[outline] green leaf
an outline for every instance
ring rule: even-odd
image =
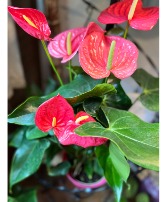
[[[89,98],[84,101],[83,104],[84,111],[91,115],[92,116],[96,117],[96,113],[97,113],[101,105],[102,99],[103,98],[97,97],[92,97],[94,98]]]
[[[114,78],[112,78],[112,84],[115,88],[117,92],[113,94],[109,94],[105,95],[105,96],[102,103],[103,106],[107,106],[116,108],[121,109],[128,110],[132,105],[132,103],[130,99],[126,94],[122,87],[120,82],[121,80]]]
[[[34,116],[37,109],[39,105],[43,103],[45,100],[45,99],[38,97],[31,97],[29,98],[15,109],[11,114],[9,114],[8,118],[8,122],[11,123],[22,125],[27,125],[27,126],[31,125],[35,125],[34,120]]]
[[[91,76],[85,75],[78,75],[72,82],[61,87],[59,89],[52,93],[48,95],[40,97],[35,96],[29,98],[16,108],[8,117],[8,122],[11,123],[21,125],[27,125],[27,126],[31,125],[35,125],[34,120],[35,113],[38,107],[45,101],[59,94],[61,94],[64,98],[68,98],[70,99],[74,97],[77,97],[74,99],[83,99],[84,96],[82,94],[92,90],[96,85],[102,83],[103,80],[95,80],[90,77]],[[78,98],[79,95],[83,96],[82,97],[82,98]],[[76,103],[74,102],[76,101],[72,100],[73,103]],[[90,97],[90,94],[86,95],[88,96],[89,95]]]
[[[117,27],[110,29],[107,33],[110,35],[114,35],[123,37],[124,35],[125,30],[123,28],[119,27]]]
[[[112,163],[114,166],[116,170],[122,179],[126,182],[129,176],[130,172],[130,167],[122,152],[120,150],[114,143],[110,143],[109,149],[110,157],[112,161]]]
[[[16,129],[14,132],[9,135],[9,146],[15,147],[16,148],[20,147],[20,146],[24,140],[25,138],[26,140],[25,136],[25,132],[26,134],[27,127],[25,127],[21,126],[21,128]]]
[[[148,73],[143,69],[137,69],[133,75],[132,76],[133,79],[143,88],[143,92],[142,93],[139,97],[139,99],[144,106],[148,109],[152,111],[159,111],[159,78],[156,78],[151,75]]]
[[[13,197],[12,197],[8,196],[8,202],[19,202]]]
[[[107,128],[102,127],[98,122],[90,122],[82,125],[74,130],[78,135],[85,136],[89,136],[104,137],[109,139],[116,144],[121,151],[122,151],[126,158],[138,165],[152,170],[159,170],[159,146],[158,148],[159,142],[159,123],[146,123],[130,112],[116,109],[108,107],[102,107],[109,124],[109,127]]]
[[[96,80],[92,79],[90,76],[82,74],[80,74],[71,82],[61,87],[56,91],[46,96],[43,97],[47,99],[48,99],[59,94],[65,98],[73,98],[87,92],[92,90],[97,84],[101,84],[103,80],[104,79]]]
[[[115,86],[113,86],[109,84],[97,84],[94,88],[86,92],[72,98],[67,98],[68,102],[72,105],[77,104],[75,103],[79,103],[83,101],[88,98],[93,97],[104,96],[106,94],[111,93],[115,93],[116,91],[114,87]]]
[[[34,126],[31,127],[30,126],[26,132],[26,138],[30,140],[33,139],[45,137],[49,134],[45,132],[43,132],[36,127],[32,127]]]
[[[30,202],[38,202],[37,197],[37,190],[31,190],[29,191],[23,192],[23,193],[16,197],[17,202],[25,202],[23,201]]]
[[[120,202],[122,191],[123,185],[123,181],[121,177],[114,166],[112,161],[111,157],[108,157],[106,162],[105,169],[105,174],[104,172],[105,177],[107,180],[109,184],[112,188],[114,192],[116,200],[116,202]]]
[[[13,185],[23,180],[29,176],[36,172],[40,165],[42,161],[45,150],[49,147],[50,142],[44,139],[39,140],[34,140],[28,141],[20,146],[16,151],[13,158],[11,167],[10,176],[10,187],[11,189]]]
[[[62,176],[67,174],[68,173],[71,166],[71,165],[68,161],[64,161],[64,162],[58,164],[57,166],[53,167],[48,167],[48,175],[51,176]]]
[[[112,160],[112,156],[109,152],[109,148],[107,146],[103,145],[96,147],[96,149],[95,151],[98,158],[99,163],[103,169],[104,173],[104,175],[107,181],[112,188],[114,192],[115,196],[117,202],[119,202],[121,197],[123,185],[123,181],[121,176],[120,175],[117,171],[114,164],[113,164]]]

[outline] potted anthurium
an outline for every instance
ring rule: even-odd
[[[117,27],[112,28],[111,32],[107,32],[94,22],[91,22],[85,27],[72,28],[57,35],[53,38],[50,37],[51,32],[44,14],[38,10],[30,8],[21,8],[8,6],[8,11],[16,23],[26,32],[32,36],[40,40],[50,64],[56,75],[58,86],[53,92],[39,96],[33,96],[28,98],[15,109],[8,117],[8,123],[12,124],[16,124],[20,126],[17,131],[10,136],[9,145],[15,148],[10,170],[9,179],[9,199],[19,201],[21,197],[14,193],[15,187],[38,171],[41,166],[45,165],[48,175],[56,177],[57,173],[67,175],[69,180],[81,189],[85,188],[85,183],[91,183],[90,188],[96,188],[105,184],[109,185],[113,191],[117,202],[121,201],[121,195],[124,184],[126,184],[130,174],[130,163],[134,164],[146,169],[153,170],[158,172],[159,168],[159,151],[158,147],[159,143],[159,123],[149,123],[142,120],[135,114],[128,111],[133,104],[121,84],[122,79],[130,77],[139,85],[142,90],[138,98],[146,109],[158,112],[159,108],[158,98],[159,94],[158,89],[159,79],[154,77],[142,68],[138,68],[138,49],[134,43],[127,38],[129,26],[134,29],[146,31],[151,29],[156,25],[159,15],[159,7],[151,7],[143,8],[142,0],[123,0],[113,4],[100,13],[98,19],[99,23],[116,25],[127,21],[127,25],[122,36],[118,32]],[[66,63],[69,71],[69,83],[64,83],[56,67],[52,60],[52,57],[60,59],[62,63]],[[77,54],[80,67],[72,66],[72,58]],[[59,154],[62,160],[57,165],[53,165],[53,159]]]

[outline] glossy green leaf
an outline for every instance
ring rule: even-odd
[[[130,99],[127,95],[122,87],[120,81],[122,81],[116,78],[113,78],[111,83],[115,88],[117,92],[113,94],[109,94],[105,95],[102,103],[103,106],[107,106],[116,108],[121,109],[128,110],[132,105],[132,103]]]
[[[31,97],[29,98],[15,109],[8,117],[8,122],[10,123],[22,125],[27,125],[27,126],[31,125],[35,125],[34,120],[35,113],[38,107],[45,101],[59,94],[66,98],[72,99],[70,98],[76,97],[75,99],[82,99],[78,97],[81,94],[83,100],[84,95],[83,97],[82,93],[83,94],[92,90],[98,84],[102,83],[103,80],[95,80],[90,77],[91,76],[85,75],[78,75],[72,82],[61,87],[59,89],[52,93],[48,95],[40,97]],[[74,102],[76,101],[72,100],[73,103],[76,103]]]
[[[130,167],[122,152],[120,150],[114,143],[110,143],[109,150],[110,157],[112,161],[112,163],[114,166],[116,170],[122,179],[126,182],[129,176],[130,172]]]
[[[29,98],[15,109],[11,114],[9,114],[8,118],[8,122],[11,123],[22,125],[27,125],[27,126],[31,125],[35,125],[34,120],[34,116],[37,109],[39,105],[43,103],[45,100],[45,99],[38,97],[31,97]]]
[[[53,167],[48,167],[48,175],[51,176],[59,176],[66,175],[68,173],[71,166],[71,165],[68,161],[64,161],[64,162],[58,164],[57,166]]]
[[[25,136],[27,128],[27,127],[20,126],[22,127],[17,129],[15,131],[9,135],[9,146],[11,146],[17,148],[19,147],[26,138]]]
[[[122,191],[123,185],[123,181],[121,177],[114,166],[111,158],[109,157],[108,157],[106,162],[104,175],[107,180],[109,184],[112,188],[115,194],[116,202],[120,202]]]
[[[40,140],[34,140],[28,141],[24,144],[21,145],[16,151],[13,157],[10,174],[10,187],[11,189],[13,185],[23,180],[31,175],[36,172],[42,162],[45,150],[49,147],[50,142],[44,139]]]
[[[40,138],[44,137],[48,135],[49,134],[40,130],[36,127],[32,126],[31,128],[30,126],[26,132],[26,138],[30,140],[33,139]]]
[[[137,69],[133,75],[132,76],[133,79],[142,87],[143,91],[140,96],[139,99],[144,106],[148,109],[154,111],[159,111],[159,78],[154,77],[148,73],[143,69]]]
[[[92,97],[94,98],[89,98],[84,101],[83,104],[84,111],[91,115],[91,116],[96,117],[96,115],[101,105],[102,99],[103,98],[97,97]]]
[[[96,97],[104,96],[106,94],[111,93],[111,94],[116,92],[115,88],[113,88],[115,87],[109,84],[97,84],[93,89],[84,93],[79,95],[72,98],[67,98],[68,102],[72,105],[77,104],[75,103],[79,103],[83,101],[88,98],[98,96]]]
[[[123,185],[123,181],[122,178],[115,167],[112,160],[112,156],[109,152],[109,148],[107,146],[103,145],[96,147],[96,155],[98,158],[99,163],[103,169],[104,173],[104,175],[107,181],[112,188],[115,194],[116,201],[119,202],[121,197]]]
[[[159,123],[147,123],[138,118],[138,117],[130,112],[116,109],[108,107],[102,107],[109,124],[109,128],[105,128],[97,122],[93,122],[87,123],[75,129],[75,131],[78,135],[85,136],[89,136],[104,137],[109,139],[116,144],[121,151],[122,151],[126,158],[140,166],[150,169],[155,170],[159,169]]]
[[[47,99],[48,99],[52,97],[57,95],[58,94],[62,95],[65,98],[73,98],[83,94],[84,93],[85,93],[92,90],[96,85],[101,84],[103,80],[102,79],[98,80],[95,80],[90,77],[91,76],[79,74],[72,82],[71,82],[61,87],[56,91],[46,96],[43,97]]]

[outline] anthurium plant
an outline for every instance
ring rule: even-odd
[[[159,123],[149,123],[144,121],[135,114],[129,111],[133,103],[124,89],[121,83],[122,80],[130,77],[138,84],[141,89],[140,96],[136,99],[141,102],[144,107],[152,111],[158,112],[159,108],[159,93],[158,91],[159,79],[153,76],[143,68],[138,68],[138,60],[139,52],[137,47],[132,41],[128,39],[128,29],[134,29],[148,31],[154,28],[159,18],[159,7],[143,7],[142,0],[121,0],[111,5],[100,13],[98,19],[99,23],[91,22],[85,27],[72,28],[57,35],[53,38],[50,37],[51,33],[46,17],[41,11],[31,8],[21,8],[8,6],[8,11],[14,20],[25,32],[41,41],[42,46],[53,70],[56,75],[56,81],[58,85],[53,92],[39,96],[33,96],[28,98],[15,109],[8,117],[8,123],[20,125],[17,131],[12,134],[9,139],[9,145],[15,148],[9,175],[9,198],[15,200],[14,189],[16,186],[27,178],[38,172],[41,165],[45,165],[48,176],[66,175],[68,172],[73,177],[86,182],[92,182],[99,179],[103,176],[113,191],[117,202],[121,201],[121,194],[123,189],[123,185],[127,183],[131,171],[130,162],[146,169],[158,171],[159,167],[158,158],[159,160]],[[61,62],[66,64],[69,71],[69,83],[64,83],[52,59],[53,58],[61,59]],[[57,165],[52,165],[52,161],[60,152],[62,155],[62,161]],[[113,24],[115,26],[109,31],[105,31],[99,24]],[[72,58],[77,55],[80,66],[72,66]],[[117,26],[123,22],[127,22],[127,26],[119,32]]]

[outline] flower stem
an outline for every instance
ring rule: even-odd
[[[72,81],[72,77],[71,64],[71,60],[69,60],[69,75],[70,83]]]
[[[63,86],[63,83],[61,78],[55,66],[54,65],[54,64],[51,57],[50,56],[50,55],[47,48],[44,40],[41,40],[43,48],[44,48],[45,52],[50,63],[58,79],[61,86]]]
[[[128,31],[129,26],[129,22],[127,22],[127,23],[124,34],[123,38],[125,38],[126,40]]]

